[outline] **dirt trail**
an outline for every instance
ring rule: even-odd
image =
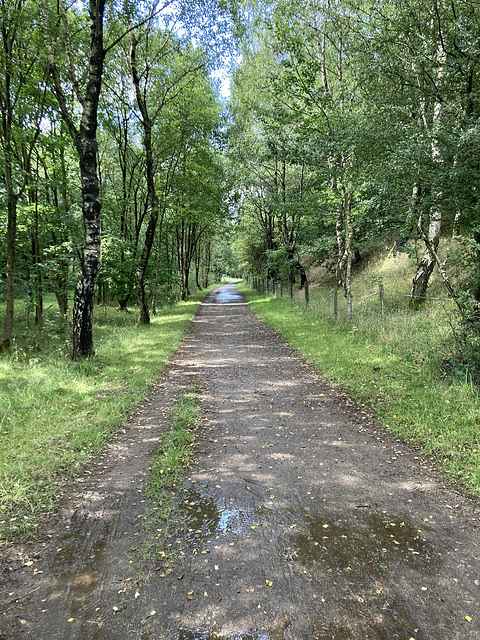
[[[268,327],[253,316],[232,284],[216,290],[204,303],[185,342],[147,403],[131,419],[131,424],[85,477],[38,544],[10,551],[4,563],[0,625],[0,638],[119,640],[134,638],[145,640],[300,640],[313,638],[327,640],[431,640],[480,639],[480,505],[445,487],[443,478],[412,450],[373,426],[367,414],[340,391],[331,387]],[[173,398],[193,379],[201,383],[205,417],[194,462],[176,496],[179,532],[170,542],[179,555],[170,573],[154,559],[142,573],[130,549],[141,546],[143,534],[139,524],[149,507],[142,490],[156,440],[163,429]]]

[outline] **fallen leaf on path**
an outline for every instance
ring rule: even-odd
[[[469,623],[470,621],[471,623],[472,619],[470,616],[466,615],[465,618]]]
[[[269,580],[266,580],[266,585],[268,586],[272,586],[273,582]]]

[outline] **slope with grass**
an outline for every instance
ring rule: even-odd
[[[430,290],[431,297],[420,310],[409,310],[409,288],[413,262],[404,253],[395,257],[385,253],[375,256],[355,277],[353,291],[353,315],[350,323],[346,320],[343,300],[339,298],[338,319],[333,315],[333,286],[325,279],[310,289],[310,305],[306,311],[302,291],[297,291],[293,299],[272,294],[258,293],[243,286],[253,311],[283,335],[286,340],[330,379],[342,385],[359,401],[373,407],[378,418],[384,427],[433,456],[450,476],[471,492],[480,494],[480,444],[479,440],[480,408],[478,389],[464,370],[444,366],[456,349],[452,326],[455,322],[453,302],[449,301],[439,279],[434,281]],[[378,288],[379,280],[383,283],[385,291],[386,323],[382,326]]]

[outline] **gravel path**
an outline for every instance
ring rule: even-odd
[[[0,638],[111,640],[134,638],[145,640],[299,640],[315,638],[325,640],[433,640],[480,639],[480,505],[445,486],[442,475],[410,448],[376,428],[367,411],[353,403],[341,390],[330,385],[251,312],[232,284],[218,289],[206,299],[183,345],[147,403],[130,420],[130,424],[86,476],[59,513],[45,526],[40,543],[20,549],[11,549],[4,561]],[[173,400],[193,380],[200,385],[204,415],[194,461],[174,499],[177,505],[177,534],[169,541],[178,558],[170,569],[152,557],[140,571],[136,557],[145,535],[140,527],[149,507],[141,486],[148,474],[152,450],[164,426]]]

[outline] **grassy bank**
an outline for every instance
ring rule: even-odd
[[[332,381],[341,384],[359,401],[371,405],[384,427],[413,444],[420,446],[437,460],[449,476],[469,491],[480,495],[480,406],[478,388],[469,382],[466,376],[443,375],[440,366],[444,353],[448,352],[448,338],[443,322],[439,325],[438,308],[398,315],[384,331],[378,323],[337,322],[325,311],[326,305],[321,292],[312,292],[312,303],[307,312],[300,298],[292,300],[259,294],[244,288],[253,311],[284,336],[287,342],[311,362]]]
[[[90,457],[102,449],[106,442],[124,421],[126,415],[135,408],[158,378],[171,355],[179,345],[205,293],[194,294],[189,301],[161,310],[149,326],[139,326],[137,313],[121,313],[111,308],[96,308],[94,342],[96,353],[94,358],[74,363],[59,345],[61,341],[53,339],[34,355],[23,349],[14,349],[10,356],[4,356],[0,362],[0,539],[34,534],[40,515],[51,511],[67,483],[87,465]]]

